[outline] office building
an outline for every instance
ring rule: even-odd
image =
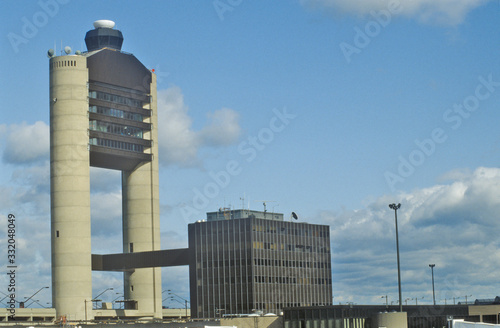
[[[54,51],[49,49],[50,65],[50,129],[52,288],[53,305],[58,317],[65,317],[69,320],[93,320],[92,309],[90,187],[90,166],[122,171],[123,252],[128,253],[160,250],[157,123],[156,98],[156,78],[154,73],[148,69],[133,55],[120,51],[123,40],[122,33],[114,28],[114,22],[103,20],[94,23],[95,29],[90,30],[85,37],[87,52],[71,54],[70,47],[64,48],[66,55],[54,56]],[[124,271],[124,298],[129,301],[128,305],[138,316],[161,317],[161,268],[142,268]]]
[[[210,318],[257,312],[280,314],[285,307],[332,305],[331,259],[329,226],[319,225],[284,220],[283,214],[257,211],[221,209],[217,212],[207,213],[207,220],[190,224],[188,228],[190,257],[190,273],[191,313],[194,318]]]

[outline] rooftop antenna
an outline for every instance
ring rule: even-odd
[[[241,209],[244,209],[245,195],[244,193],[243,197],[240,197],[241,202],[242,206],[241,204]]]
[[[264,211],[264,217],[265,217],[267,212],[266,205],[267,203],[271,202],[275,202],[277,201],[263,200],[257,200],[255,201],[261,202],[263,203]]]

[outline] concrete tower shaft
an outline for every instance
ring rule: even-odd
[[[158,144],[155,141],[147,152],[152,155],[151,161],[142,164],[131,171],[122,171],[123,249],[124,253],[160,250],[160,227],[159,184],[158,151]],[[154,311],[153,316],[161,319],[162,311],[161,268],[147,268],[145,269],[136,269],[132,272],[126,272],[124,278],[124,287],[125,299],[131,299],[136,300],[139,312]],[[157,123],[156,78],[155,74],[151,74],[151,101],[146,105],[151,112],[151,116],[147,118],[146,122],[151,124],[151,130],[144,133],[144,138],[150,140],[158,140]]]
[[[58,317],[65,316],[71,320],[91,319],[91,303],[87,304],[92,298],[91,257],[90,185],[88,139],[88,74],[86,58],[81,56],[63,56],[50,58],[50,107],[51,217],[52,277],[52,302]]]

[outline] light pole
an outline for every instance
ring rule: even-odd
[[[92,300],[86,300],[85,298],[84,302],[85,306],[85,322],[87,322],[87,302],[92,302]]]
[[[41,300],[37,300],[33,299],[32,298],[31,303],[25,305],[26,309],[27,308],[34,303],[35,303],[42,307],[43,308],[44,308],[46,307],[39,303],[40,301]]]
[[[187,307],[187,303],[189,302],[188,300],[183,298],[176,294],[172,292],[170,291],[172,290],[167,290],[169,295],[174,295],[181,299],[185,302],[185,307],[186,319],[188,316]]]
[[[111,287],[106,289],[100,293],[94,298],[90,301],[95,302],[95,306],[97,309],[97,302],[101,300],[96,299],[107,291],[109,290],[113,290],[113,288]]]
[[[26,303],[37,294],[42,290],[50,287],[46,286],[41,288],[28,298],[22,303]]]
[[[6,307],[6,308],[9,307],[7,304],[3,303],[3,300],[9,297],[8,295],[6,296],[4,296],[0,301],[0,303],[4,304]]]
[[[389,207],[394,210],[395,214],[395,222],[396,236],[397,256],[398,277],[398,281],[399,301],[399,311],[402,312],[402,302],[401,281],[400,262],[399,247],[398,232],[397,215],[397,211],[401,206],[400,202],[396,205],[397,204],[391,203],[393,204],[389,204]]]
[[[386,299],[386,303],[385,301],[386,305],[386,309],[388,306],[388,295],[384,295],[386,296],[381,296],[381,298],[385,298]]]
[[[48,307],[43,305],[43,304],[40,303],[40,300],[32,300],[33,303],[36,303],[43,308],[48,308]]]
[[[116,298],[112,300],[112,303],[115,303],[119,298],[124,297],[124,294],[116,293],[116,295],[118,295]],[[121,308],[121,303],[120,306],[117,308]],[[114,309],[114,306],[113,307]]]
[[[432,283],[433,297],[433,301],[434,305],[436,305],[435,296],[434,281],[434,277],[433,270],[435,266],[435,264],[429,264],[429,266],[431,269],[432,279]]]
[[[418,305],[418,300],[419,298],[417,297],[415,298],[416,304],[417,307]],[[423,299],[425,297],[423,296],[421,297],[420,298],[421,299]]]

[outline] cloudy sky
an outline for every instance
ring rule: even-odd
[[[112,19],[125,36],[123,50],[132,53],[158,75],[161,216],[162,248],[187,247],[187,225],[222,207],[263,209],[262,200],[267,202],[267,210],[298,214],[301,221],[331,226],[334,303],[379,304],[398,300],[394,215],[387,204],[402,203],[398,214],[403,300],[431,304],[432,298],[430,263],[435,263],[436,300],[441,304],[500,295],[497,273],[500,269],[500,168],[499,102],[500,98],[500,1],[481,0],[301,0],[276,2],[235,0],[193,1],[78,1],[64,0],[2,1],[0,88],[2,112],[0,123],[0,263],[7,267],[7,214],[16,215],[19,298],[28,297],[43,286],[50,286],[50,246],[48,48],[54,48],[58,56],[65,45],[85,52],[84,36],[96,19]],[[121,197],[119,172],[91,169],[93,253],[121,252]],[[94,296],[110,286],[115,289],[101,296],[110,302],[123,291],[121,273],[93,273]],[[163,287],[188,298],[187,267],[162,269]],[[42,290],[32,306],[50,306],[50,290]],[[2,277],[0,291],[8,289],[6,277]],[[165,306],[180,306],[166,301]]]

